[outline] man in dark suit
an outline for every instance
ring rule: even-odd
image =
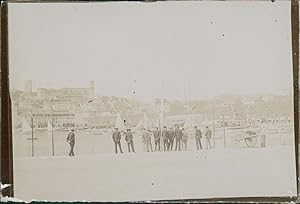
[[[176,142],[175,151],[181,151],[181,146],[182,132],[177,125],[175,131],[175,136]]]
[[[127,129],[126,135],[125,138],[126,141],[128,146],[128,152],[135,152],[134,147],[133,139],[133,135],[131,131],[131,129]]]
[[[74,151],[75,139],[75,135],[74,130],[73,128],[69,134],[68,133],[67,140],[68,144],[69,142],[70,148],[69,156],[74,156]]]
[[[117,146],[119,146],[120,152],[123,153],[122,151],[121,144],[120,139],[121,141],[121,135],[119,131],[118,132],[118,128],[115,128],[115,129],[112,136],[115,146],[115,151],[116,155],[118,153]]]
[[[195,137],[197,150],[202,150],[202,146],[201,142],[202,134],[200,130],[197,126],[194,127],[195,131]]]

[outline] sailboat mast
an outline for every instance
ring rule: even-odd
[[[160,101],[160,143],[161,147],[160,147],[162,151],[163,145],[163,124],[164,126],[163,119],[163,115],[164,117],[163,110],[164,106],[163,95],[163,82],[161,82],[162,89]]]
[[[214,119],[215,115],[214,117],[215,113],[214,101],[212,104],[212,123],[213,135],[213,139],[214,149],[215,147],[215,117]]]
[[[163,106],[164,106],[163,102],[163,98],[161,98],[160,103],[160,127],[162,130],[163,122]]]
[[[186,81],[184,81],[184,108],[185,114],[187,111],[187,100],[186,87]]]

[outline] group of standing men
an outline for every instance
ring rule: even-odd
[[[175,126],[175,130],[174,131],[172,126],[168,131],[166,125],[163,129],[162,133],[163,149],[165,151],[182,151],[181,147],[182,145],[184,151],[188,150],[187,149],[187,144],[189,136],[189,134],[183,127]],[[202,137],[202,133],[198,126],[194,126],[194,133],[196,145],[197,150],[202,150],[202,143],[201,141]],[[205,134],[206,148],[207,149],[211,149],[211,143],[212,131],[208,128],[210,127],[206,126],[204,136]],[[174,139],[175,141],[175,149],[173,149],[174,145]]]
[[[182,144],[184,146],[183,149],[186,150],[187,150],[188,133],[187,133],[183,127],[181,129],[179,126],[175,126],[175,129],[172,128],[174,127],[170,127],[170,129],[167,129],[167,128],[165,125],[164,128],[163,128],[160,140],[163,142],[163,151],[173,151],[173,148],[175,152],[176,151],[181,151]],[[175,148],[172,147],[174,147],[174,140],[175,142]],[[159,150],[160,152],[160,149]]]
[[[154,151],[176,151],[187,150],[187,146],[189,135],[187,131],[182,127],[176,125],[174,130],[171,126],[168,130],[165,125],[162,131],[157,128],[153,131],[148,130],[143,128],[141,135],[144,146],[144,151],[153,152],[152,141],[152,134],[154,138]],[[112,136],[115,146],[115,152],[117,155],[119,147],[120,153],[123,153],[121,145],[121,132],[116,127]],[[135,152],[134,148],[133,135],[131,129],[127,129],[124,133],[126,142],[128,147],[128,152]],[[196,145],[197,150],[202,150],[202,132],[196,125],[194,128],[194,133]],[[206,125],[204,136],[206,143],[206,149],[211,149],[211,143],[212,131]]]
[[[173,151],[173,149],[176,151],[181,151],[181,146],[183,146],[183,150],[187,151],[187,144],[189,136],[183,127],[175,126],[175,130],[171,126],[169,130],[165,125],[162,131],[157,128],[153,131],[148,130],[143,127],[142,134],[142,140],[144,144],[144,151],[150,152],[149,151],[153,152],[151,140],[153,134],[155,145],[155,151]],[[123,153],[121,143],[121,132],[116,127],[113,132],[112,137],[115,147],[115,153],[117,154],[119,148],[120,153]],[[128,152],[135,152],[134,145],[132,129],[128,129],[124,132],[125,136],[125,140],[127,144],[128,148]],[[194,128],[194,132],[197,150],[202,150],[202,145],[201,141],[202,137],[202,132],[196,125]],[[69,156],[74,156],[75,134],[73,128],[67,137],[67,141],[70,145],[70,149]],[[205,131],[206,148],[211,150],[211,139],[212,133],[208,126],[206,126]],[[175,139],[175,149],[173,148]],[[161,145],[163,146],[161,149]]]
[[[117,129],[119,128],[115,128],[115,129],[112,136],[115,146],[115,152],[117,155],[118,151],[118,146],[120,151],[122,153],[123,153],[121,145],[121,134],[119,130]],[[125,133],[125,139],[127,143],[128,148],[128,152],[135,152],[134,147],[133,139],[133,135],[131,131],[131,129],[127,129]]]

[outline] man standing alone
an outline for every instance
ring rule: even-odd
[[[195,131],[195,137],[197,150],[202,150],[202,146],[201,142],[202,134],[200,130],[197,126],[194,127]]]
[[[112,136],[115,146],[115,151],[116,155],[118,153],[117,146],[119,146],[120,152],[123,153],[122,151],[121,144],[120,139],[121,141],[121,135],[119,131],[118,132],[118,128],[115,128],[114,133],[113,131],[113,136]]]
[[[128,146],[128,152],[135,152],[134,147],[133,139],[133,135],[131,131],[131,129],[127,129],[126,135],[125,138],[126,141]]]
[[[151,150],[152,153],[153,151],[151,139],[152,132],[149,130],[147,130],[147,152],[149,152]]]
[[[184,146],[184,150],[187,151],[187,145],[188,139],[188,135],[187,131],[183,128],[182,129],[182,141]]]
[[[73,128],[69,134],[68,133],[67,140],[68,144],[69,142],[70,148],[69,156],[74,156],[74,151],[75,139],[75,135],[74,130]]]
[[[211,141],[212,131],[208,128],[210,127],[206,126],[205,139],[206,137],[206,149],[211,149]]]

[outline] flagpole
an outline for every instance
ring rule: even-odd
[[[214,102],[212,104],[212,121],[213,135],[213,141],[214,147],[214,149],[216,144],[215,143],[215,121],[214,116],[215,112],[214,114],[215,111]]]
[[[52,114],[52,119],[51,130],[51,134],[52,138],[51,136],[52,142],[52,156],[56,155],[55,154],[54,149],[54,140],[53,127],[54,118],[53,117],[53,112]]]
[[[32,132],[31,136],[32,138],[31,137],[32,143],[32,157],[34,157],[34,142],[33,129],[33,118],[31,115],[31,131],[32,129],[31,133]]]
[[[162,151],[164,146],[163,143],[163,132],[162,134],[163,130],[163,123],[164,125],[163,120],[163,114],[164,116],[163,111],[164,103],[163,105],[164,101],[163,103],[163,80],[161,83],[162,89],[160,90],[162,90],[160,102],[160,131],[161,135],[160,139],[161,151]]]
[[[184,107],[185,115],[187,112],[187,100],[186,87],[186,81],[184,81]]]

